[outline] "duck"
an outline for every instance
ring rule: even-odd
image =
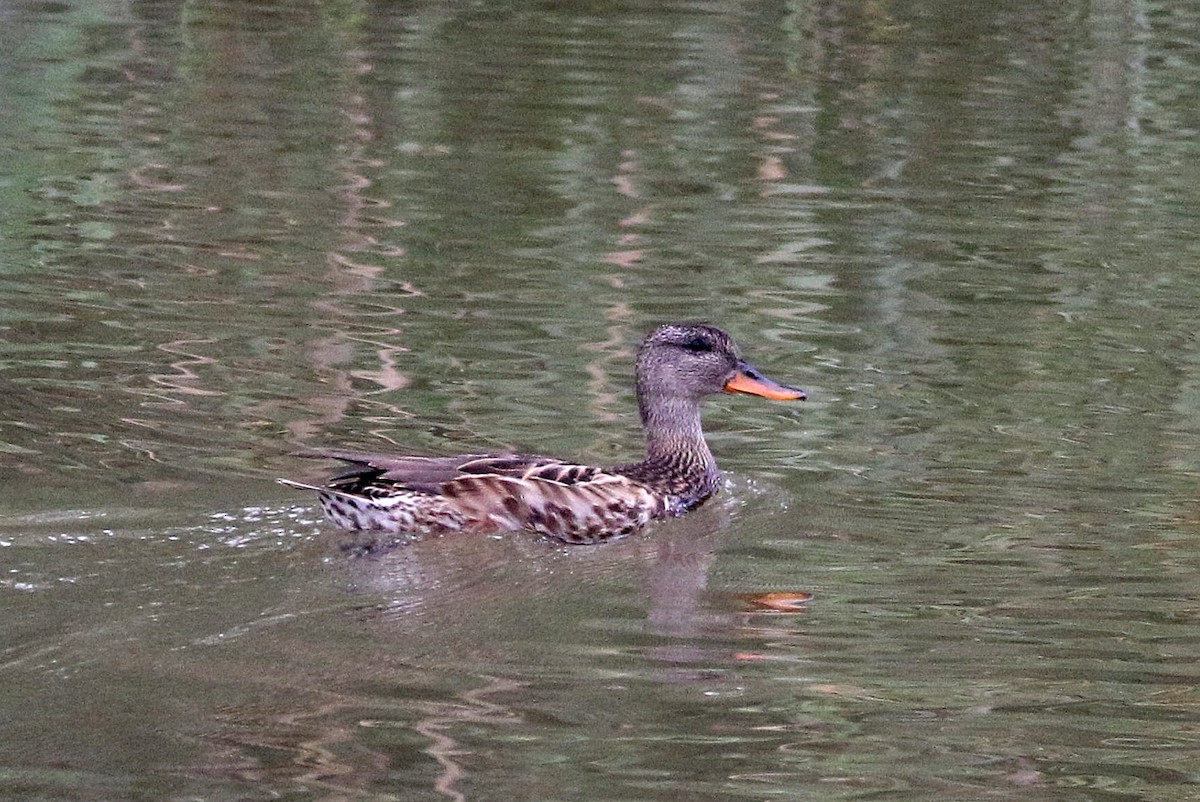
[[[720,474],[701,427],[701,402],[708,396],[723,392],[755,396],[778,401],[806,400],[805,391],[776,382],[745,362],[731,336],[715,326],[701,323],[669,323],[657,327],[642,340],[635,359],[635,391],[646,448],[644,460],[605,468],[550,457],[515,454],[469,454],[447,457],[362,453],[331,450],[307,451],[300,456],[341,460],[349,469],[318,486],[282,478],[277,481],[288,487],[316,493],[324,515],[337,527],[408,538],[455,533],[490,534],[526,530],[565,544],[595,544],[636,533],[652,521],[679,516],[700,506],[718,490]]]

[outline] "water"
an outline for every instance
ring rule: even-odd
[[[1199,3],[473,4],[84,4],[10,3],[0,27],[0,146],[0,511],[0,796],[11,799],[926,799],[1185,800],[1198,793],[1196,476],[1200,473],[1196,157]],[[638,454],[630,373],[633,348],[655,322],[698,317],[723,325],[764,372],[810,391],[806,405],[714,398],[704,419],[727,486],[698,512],[605,547],[564,549],[526,535],[436,539],[366,559],[346,557],[310,499],[273,484],[275,476],[316,479],[323,467],[289,456],[304,446],[358,446],[442,453],[515,448],[617,464]]]

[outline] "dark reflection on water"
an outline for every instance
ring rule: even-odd
[[[907,3],[555,5],[17,4],[0,11],[0,141],[7,156],[0,189],[0,789],[7,799],[529,798],[1005,798],[1185,800],[1195,796],[1198,362],[1195,339],[1197,3]],[[731,329],[763,370],[811,390],[803,410],[731,398],[711,402],[705,426],[730,483],[717,501],[688,517],[604,548],[565,550],[527,536],[433,540],[365,559],[345,558],[312,504],[269,481],[313,469],[286,455],[300,446],[356,445],[434,452],[513,447],[616,464],[639,449],[629,371],[636,342],[656,321],[704,317]]]

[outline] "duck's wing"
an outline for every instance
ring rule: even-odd
[[[461,476],[441,486],[440,494],[472,520],[483,522],[483,529],[508,530],[526,528],[567,543],[595,543],[630,534],[662,514],[662,504],[647,488],[630,479],[595,467],[548,460],[544,464],[526,465],[521,473],[485,473]]]
[[[445,484],[464,477],[492,476],[523,479],[542,479],[563,484],[574,484],[591,479],[604,472],[598,467],[567,463],[551,457],[513,454],[471,454],[442,457],[379,454],[337,451],[308,451],[297,455],[309,458],[336,459],[349,464],[350,468],[332,479],[329,486],[353,492],[350,488],[373,485],[383,488],[416,490],[420,492],[439,493]]]
[[[502,469],[509,461],[519,459],[516,455],[495,455],[475,454],[444,457],[432,457],[412,455],[394,455],[338,451],[307,451],[297,455],[308,458],[339,460],[348,464],[349,469],[330,480],[329,486],[349,492],[360,491],[369,487],[385,490],[406,489],[429,493],[438,493],[442,485],[466,473],[488,472],[486,466],[493,464]]]

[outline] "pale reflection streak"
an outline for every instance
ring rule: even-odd
[[[364,314],[340,300],[351,299],[356,303],[378,289],[387,267],[383,260],[403,258],[405,251],[401,246],[383,246],[365,227],[394,228],[405,226],[405,221],[368,214],[367,209],[386,210],[392,205],[386,200],[369,198],[364,194],[373,182],[363,171],[381,164],[367,156],[366,145],[375,137],[371,127],[373,117],[363,93],[350,90],[343,95],[342,117],[349,123],[343,130],[341,168],[345,181],[338,193],[346,209],[339,223],[344,236],[342,246],[326,254],[327,279],[331,287],[329,295],[310,304],[321,325],[333,333],[308,343],[308,358],[317,373],[324,377],[329,391],[308,397],[307,404],[317,416],[288,422],[287,427],[294,439],[304,442],[320,435],[326,425],[344,419],[354,398],[364,394],[354,388],[354,379],[369,381],[379,387],[371,393],[384,393],[407,387],[411,379],[398,369],[398,355],[407,349],[392,344],[375,342],[379,369],[349,370],[342,366],[354,363],[359,355],[353,344],[360,339],[350,332],[352,321],[361,330]],[[348,51],[349,75],[362,76],[374,70],[362,51]],[[422,295],[414,285],[406,281],[388,285],[389,294],[399,291],[408,297]],[[404,313],[402,306],[388,306],[368,317],[392,318]],[[400,331],[392,324],[372,334],[392,337]],[[403,415],[402,411],[387,404],[394,414]]]
[[[160,387],[164,387],[170,394],[160,393],[144,390],[133,390],[137,393],[159,399],[167,405],[176,405],[187,404],[183,399],[175,397],[176,393],[183,396],[204,397],[221,396],[226,394],[220,391],[194,386],[202,381],[202,376],[191,368],[216,364],[218,360],[190,351],[185,347],[200,343],[210,344],[216,342],[211,338],[184,338],[156,345],[157,350],[185,358],[168,363],[170,367],[176,371],[174,374],[153,373],[148,377],[150,382]]]
[[[416,733],[429,744],[421,750],[439,765],[431,786],[436,793],[456,802],[468,799],[459,784],[470,773],[462,758],[474,753],[451,733],[458,725],[512,725],[525,723],[521,715],[504,704],[487,697],[520,691],[526,684],[510,679],[484,676],[485,685],[462,692],[448,701],[401,704],[392,713],[380,718],[380,701],[337,693],[325,703],[275,715],[262,722],[242,709],[216,715],[230,734],[212,739],[207,762],[196,772],[201,776],[231,777],[244,782],[292,783],[327,793],[326,799],[351,799],[370,792],[373,785],[410,771],[408,766],[397,766],[393,752],[383,746],[369,746],[363,739],[364,730],[400,726]],[[286,752],[287,761],[265,763],[256,752]],[[276,737],[240,737],[235,734],[246,730],[277,733]],[[376,711],[363,717],[364,710]]]
[[[442,770],[434,781],[434,791],[456,802],[465,802],[467,797],[458,787],[458,782],[467,776],[467,770],[458,759],[459,755],[469,754],[447,730],[459,724],[517,724],[523,721],[520,715],[501,704],[487,701],[485,697],[491,694],[513,692],[524,687],[524,683],[502,678],[490,678],[489,685],[464,692],[459,698],[466,704],[452,702],[427,704],[427,714],[414,725],[414,729],[432,742],[424,751],[440,765]]]
[[[611,251],[600,258],[604,262],[628,269],[633,267],[645,257],[645,249],[640,246],[646,241],[643,234],[630,230],[620,235],[617,240],[618,250]],[[626,151],[621,155],[626,159],[617,166],[617,172],[611,180],[620,195],[626,198],[642,201],[642,196],[637,190],[632,176],[638,168],[635,151]],[[647,205],[640,208],[618,221],[618,228],[629,229],[646,224],[651,218],[651,207]],[[612,282],[615,289],[622,289],[624,285],[619,276],[614,276]]]
[[[371,766],[355,765],[338,756],[337,746],[354,743],[355,727],[345,724],[327,723],[318,727],[318,736],[297,742],[295,762],[302,768],[308,768],[296,778],[307,787],[321,787],[341,793],[364,793],[372,782],[385,774],[388,760],[385,755],[376,750],[364,749],[358,751],[372,756]],[[280,718],[280,722],[289,728],[299,725],[303,720],[316,717],[325,722],[336,722],[349,705],[346,701],[339,700],[322,708]]]
[[[409,385],[411,380],[396,367],[395,354],[408,351],[407,349],[398,347],[381,347],[375,352],[381,366],[379,370],[371,371],[362,370],[350,372],[353,377],[367,380],[379,385],[380,389],[375,392],[386,392],[401,389]]]
[[[362,748],[352,750],[353,754],[369,754],[369,763],[357,758],[350,760],[341,753],[356,744],[355,735],[364,722],[352,720],[355,701],[339,695],[327,704],[262,719],[242,715],[243,711],[221,714],[215,717],[231,734],[211,739],[208,762],[195,773],[202,777],[230,778],[245,783],[297,784],[308,789],[320,789],[328,794],[320,798],[333,800],[354,798],[366,792],[372,784],[387,774],[388,757],[377,750]],[[289,759],[280,762],[266,761],[259,755],[263,753],[287,753]],[[237,735],[246,730],[261,734],[256,737]],[[272,737],[267,732],[279,733]]]
[[[630,329],[636,317],[628,302],[616,300],[603,313],[604,318],[610,325],[606,326],[606,339],[583,345],[582,349],[599,355],[584,365],[588,376],[589,403],[587,407],[596,420],[614,422],[621,420],[621,415],[613,411],[621,381],[613,382],[609,369],[612,363],[619,362],[622,371],[632,359],[633,350],[626,344],[640,335]],[[638,246],[645,242],[645,236],[633,229],[646,224],[652,219],[652,206],[644,205],[615,222],[618,229],[627,229],[617,237],[618,250],[613,250],[601,257],[601,261],[623,269],[633,269],[644,257],[646,251]],[[644,200],[635,185],[634,177],[639,168],[636,151],[626,149],[611,181],[620,196],[640,202]],[[624,276],[615,272],[603,276],[614,290],[625,289]]]
[[[752,119],[751,126],[755,132],[766,144],[757,172],[757,177],[761,182],[769,183],[783,181],[788,177],[788,171],[783,157],[798,150],[792,143],[798,139],[797,135],[779,129],[781,121],[779,115],[764,111]],[[765,103],[779,102],[780,97],[779,93],[762,93],[758,98]]]
[[[585,363],[585,370],[588,375],[588,409],[595,419],[607,422],[618,422],[622,417],[613,410],[617,400],[616,385],[610,375],[610,365],[615,361],[625,364],[631,361],[632,352],[626,345],[630,332],[630,322],[634,315],[626,303],[616,303],[604,312],[604,317],[613,323],[606,327],[607,338],[599,342],[583,344],[581,349],[597,354]]]
[[[760,181],[773,182],[785,180],[788,174],[782,155],[796,151],[795,147],[782,144],[796,141],[797,135],[777,130],[780,120],[776,114],[764,113],[755,117],[750,125],[761,138],[770,144],[763,155],[757,171],[757,176]],[[764,93],[758,98],[765,102],[775,102],[781,98],[777,93]]]

